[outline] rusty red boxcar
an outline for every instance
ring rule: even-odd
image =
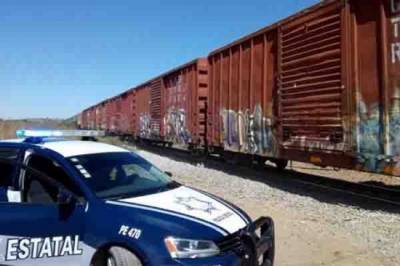
[[[207,59],[198,59],[165,73],[154,79],[135,89],[136,96],[135,101],[138,106],[135,110],[136,114],[136,124],[139,120],[140,137],[145,139],[183,146],[204,146],[206,138],[206,106],[208,98],[208,64]]]
[[[110,132],[112,131],[113,117],[114,113],[115,113],[114,109],[114,105],[112,101],[112,99],[107,99],[105,102],[105,130],[106,132]]]
[[[78,127],[81,129],[86,129],[87,127],[87,109],[86,109],[82,111],[79,116],[78,123]]]
[[[106,101],[103,101],[97,105],[99,110],[99,115],[98,119],[99,127],[100,130],[104,130],[105,131],[107,127],[107,114]]]
[[[136,138],[145,138],[143,139],[149,138],[153,135],[151,131],[150,122],[151,118],[150,117],[150,102],[151,104],[150,95],[150,83],[146,83],[136,87],[133,91],[133,103],[132,114],[133,112],[132,121],[132,130]]]
[[[133,136],[138,135],[139,131],[135,129],[136,123],[136,91],[141,91],[139,86],[128,90],[117,96],[113,97],[110,101],[110,107],[109,111],[110,121],[110,126],[108,132],[114,134],[122,136]],[[146,105],[149,105],[149,102],[147,101]]]
[[[102,105],[100,104],[96,104],[98,105],[94,106],[95,112],[95,129],[101,129],[102,112]]]
[[[274,159],[305,161],[320,165],[327,165],[400,175],[400,32],[400,0],[352,0],[348,1],[326,1],[280,22],[270,26],[211,53],[209,57],[210,69],[210,91],[208,115],[208,140],[210,145],[234,152],[258,155]],[[279,160],[280,165],[284,165],[284,161]]]
[[[108,133],[113,134],[117,134],[118,124],[118,106],[118,99],[117,97],[113,97],[109,99],[107,103],[108,109],[107,108],[108,113],[107,116],[108,120],[108,124],[107,129]]]
[[[80,127],[83,129],[89,129],[94,128],[95,124],[95,112],[93,107],[91,107],[86,109],[81,113],[80,118]]]

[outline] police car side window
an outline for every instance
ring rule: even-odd
[[[59,189],[55,184],[37,176],[37,175],[28,172],[25,176],[24,187],[23,200],[28,203],[49,204],[56,203]],[[37,155],[32,155],[29,160],[27,166],[39,172],[53,180],[63,185],[63,186],[79,196],[82,194],[79,189],[71,179],[65,172],[62,167],[58,165],[53,161],[47,158]]]
[[[0,202],[8,202],[8,198],[7,194],[8,188],[13,186],[13,179],[15,178],[18,169],[16,164],[18,157],[19,150],[12,148],[0,148]]]

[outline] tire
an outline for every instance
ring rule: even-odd
[[[271,226],[272,224],[272,227],[269,227],[270,233],[273,237],[274,236],[272,239],[272,246],[262,255],[264,255],[264,259],[263,266],[272,266],[274,265],[275,255],[275,228],[273,220],[271,218],[270,223]],[[265,231],[261,232],[264,233],[264,232]]]
[[[141,262],[133,253],[126,249],[121,247],[113,247],[109,249],[109,250],[106,263],[107,266],[144,266]]]

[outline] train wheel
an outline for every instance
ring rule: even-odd
[[[265,166],[267,159],[263,157],[259,156],[257,156],[254,158],[254,162],[259,166]]]
[[[237,154],[236,154],[232,152],[224,152],[223,155],[223,157],[226,163],[233,165],[239,164],[238,163],[238,158]]]
[[[284,170],[287,166],[288,164],[288,160],[280,159],[276,160],[273,161],[273,162],[278,169],[280,170]]]

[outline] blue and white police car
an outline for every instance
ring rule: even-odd
[[[263,217],[253,222],[246,213],[226,201],[202,191],[181,185],[171,179],[170,174],[163,172],[135,153],[118,147],[93,141],[81,141],[56,138],[65,135],[90,137],[96,134],[86,131],[41,131],[19,131],[20,140],[0,141],[0,265],[47,265],[138,266],[142,265],[159,266],[176,266],[181,265],[206,266],[273,265],[274,255],[274,228],[272,219]]]

